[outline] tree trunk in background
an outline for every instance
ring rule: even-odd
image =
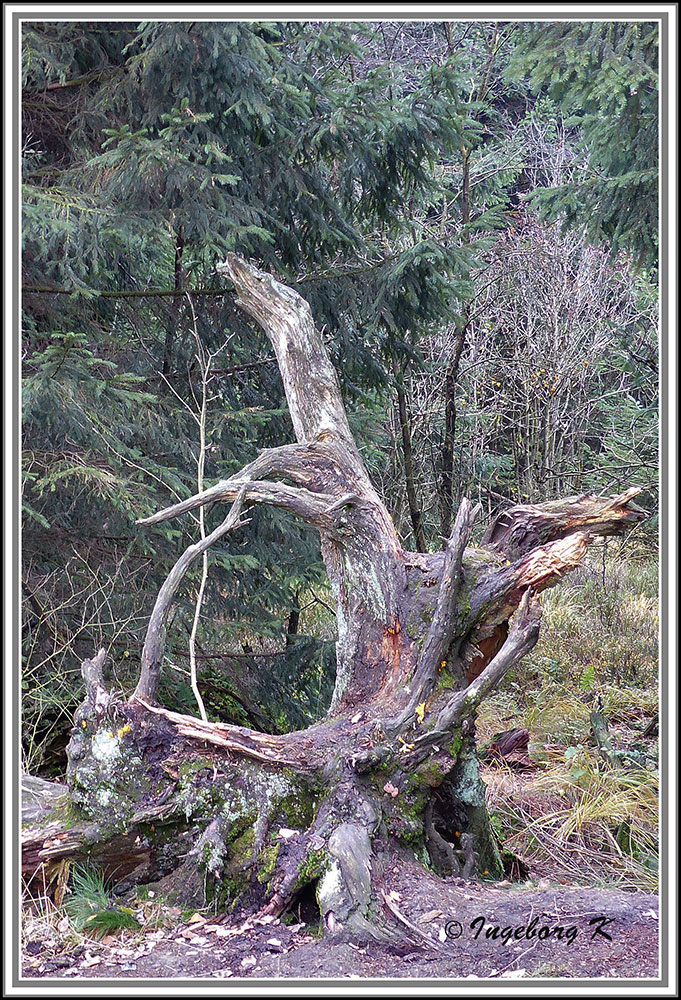
[[[178,296],[174,296],[171,303],[164,345],[163,368],[163,375],[168,376],[172,370],[175,338],[180,307],[180,301]],[[184,273],[183,262],[184,240],[183,229],[180,225],[175,237],[173,285],[174,291],[178,292],[182,290]]]
[[[480,548],[469,545],[476,512],[462,500],[444,551],[428,553],[404,551],[386,508],[371,483],[349,428],[335,373],[307,304],[297,293],[233,255],[218,269],[236,285],[238,304],[264,328],[276,353],[298,443],[266,451],[238,474],[140,523],[154,524],[208,503],[231,503],[231,511],[210,538],[243,528],[240,513],[256,502],[276,505],[296,514],[317,528],[336,606],[338,628],[336,685],[328,717],[304,731],[274,736],[226,724],[208,723],[158,707],[157,694],[164,640],[164,609],[197,547],[180,556],[152,617],[138,686],[130,701],[115,700],[103,682],[104,653],[83,665],[88,697],[77,713],[69,753],[70,803],[77,812],[79,836],[68,837],[63,856],[78,857],[125,833],[137,847],[124,866],[129,880],[161,879],[178,897],[225,906],[236,899],[280,914],[310,885],[314,885],[326,932],[359,938],[396,936],[381,888],[386,861],[408,850],[443,873],[500,876],[502,865],[486,812],[475,749],[474,728],[477,707],[538,640],[540,611],[537,594],[581,562],[594,535],[619,533],[642,516],[631,502],[636,490],[608,499],[577,497],[549,504],[511,508],[489,525]],[[55,827],[40,848],[40,825],[30,827],[31,859],[56,864]]]
[[[418,502],[416,486],[416,475],[413,456],[411,429],[407,405],[406,395],[402,381],[397,383],[398,415],[402,440],[403,460],[406,492],[412,528],[417,551],[424,553],[427,549],[423,521],[423,516]]]
[[[456,393],[461,359],[471,318],[470,303],[465,302],[458,320],[454,346],[445,377],[445,398],[444,437],[441,455],[440,490],[441,523],[440,534],[443,539],[449,537],[454,516],[454,452],[457,420]],[[462,238],[464,245],[470,243],[471,201],[471,150],[469,146],[461,145],[461,220],[463,233]],[[497,54],[499,27],[494,25],[489,39],[487,59],[482,78],[475,94],[471,94],[471,100],[483,101],[487,95],[490,84],[491,74]],[[455,50],[451,25],[447,22],[445,29],[450,56],[454,54]],[[473,112],[471,118],[476,120],[478,112]]]
[[[447,369],[445,381],[445,406],[444,437],[441,458],[441,535],[444,540],[450,534],[454,512],[454,449],[457,411],[456,406],[456,393],[461,358],[465,344],[470,315],[469,304],[465,304],[459,318],[453,353]],[[470,150],[465,147],[462,151],[462,224],[464,228],[464,243],[470,242],[470,235],[466,229],[470,222]]]

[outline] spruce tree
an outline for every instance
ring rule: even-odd
[[[549,218],[563,218],[567,224],[583,227],[594,241],[606,241],[615,252],[627,249],[638,264],[649,269],[656,266],[658,245],[658,91],[659,35],[657,23],[643,21],[587,20],[578,22],[541,22],[518,26],[518,42],[511,67],[512,76],[526,75],[533,90],[548,94],[563,109],[567,124],[580,129],[582,138],[581,158],[571,180],[552,189],[537,192],[536,203],[545,210]]]
[[[380,404],[395,355],[415,353],[420,334],[455,316],[471,264],[469,249],[412,228],[414,207],[434,201],[442,186],[431,167],[459,150],[463,127],[458,69],[445,65],[414,71],[398,64],[370,66],[370,31],[353,24],[162,22],[54,22],[24,25],[24,375],[25,513],[30,526],[25,553],[26,617],[30,650],[27,677],[35,680],[45,665],[61,713],[76,695],[67,668],[91,641],[115,640],[122,682],[148,610],[149,585],[172,560],[180,535],[174,526],[149,540],[132,527],[136,517],[195,491],[196,424],[185,406],[198,392],[195,329],[206,352],[217,352],[229,340],[215,364],[206,477],[222,477],[289,434],[279,374],[264,336],[243,321],[215,277],[215,262],[235,248],[303,288],[326,335],[359,436],[365,413]],[[275,514],[258,522],[258,545],[245,553],[236,541],[214,553],[205,609],[207,656],[214,637],[226,628],[232,652],[258,662],[253,641],[259,634],[270,654],[299,600],[324,579],[316,541],[308,531]],[[288,691],[296,649],[301,689],[314,712],[329,697],[334,643],[301,636],[282,649],[280,694],[267,713],[291,725]],[[76,628],[79,589],[90,579],[95,549],[98,573],[111,581],[123,571],[130,575],[105,626],[98,611]],[[181,657],[193,591],[179,595],[171,648]],[[66,601],[69,635],[46,660],[57,607]],[[228,682],[223,707],[243,719]],[[75,545],[83,580],[65,570]],[[183,680],[172,696],[192,703]],[[250,705],[261,700],[248,683]]]

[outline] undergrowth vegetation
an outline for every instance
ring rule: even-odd
[[[136,928],[140,926],[131,908],[118,906],[112,902],[112,885],[97,868],[77,867],[71,875],[70,892],[65,903],[65,909],[75,930],[89,934],[95,937],[103,937],[123,929]]]
[[[658,709],[658,638],[659,616],[656,560],[611,544],[597,552],[560,587],[543,595],[543,629],[538,645],[500,691],[482,706],[477,725],[481,745],[503,730],[521,726],[529,731],[529,770],[517,771],[503,765],[485,769],[489,806],[496,829],[506,849],[520,856],[532,871],[554,880],[654,890],[657,884],[658,763],[657,729],[651,724]],[[621,757],[617,766],[603,758],[592,732],[591,713],[599,709],[607,721],[613,748]]]
[[[87,954],[96,940],[106,944],[115,941],[122,947],[135,948],[161,928],[174,926],[182,916],[180,909],[169,906],[152,892],[140,891],[123,899],[117,894],[115,880],[106,878],[98,867],[84,863],[64,872],[63,896],[56,900],[46,884],[41,891],[34,886],[24,891],[21,929],[22,949],[29,956],[39,955],[45,962],[54,961],[60,966]]]

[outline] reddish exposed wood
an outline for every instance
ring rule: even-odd
[[[478,651],[473,657],[468,665],[466,672],[466,682],[470,683],[477,678],[499,650],[508,636],[509,627],[508,622],[503,622],[493,629],[492,634],[480,640],[477,644]]]

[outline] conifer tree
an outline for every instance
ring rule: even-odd
[[[265,337],[247,327],[216,279],[214,262],[236,248],[303,288],[326,335],[351,413],[357,422],[382,398],[393,356],[414,353],[421,334],[456,315],[471,264],[469,248],[413,228],[414,207],[435,201],[442,185],[431,167],[459,150],[464,128],[458,67],[429,65],[417,73],[398,63],[370,65],[371,32],[359,25],[337,23],[52,22],[24,26],[24,374],[25,512],[30,529],[25,553],[26,623],[32,641],[29,676],[49,661],[50,684],[66,675],[67,655],[110,634],[130,657],[145,615],[120,596],[111,616],[113,632],[95,619],[75,629],[81,610],[74,596],[89,577],[96,546],[98,571],[113,579],[124,564],[139,600],[176,552],[177,528],[143,539],[132,525],[136,517],[192,492],[196,445],[195,424],[179,400],[190,400],[198,387],[189,293],[203,345],[214,352],[231,336],[213,381],[216,414],[209,435],[206,476],[218,478],[287,436],[288,421],[278,372]],[[227,620],[235,654],[253,657],[253,635],[279,638],[299,597],[324,579],[316,541],[308,531],[277,515],[262,521],[255,550],[216,550],[207,596],[206,620]],[[313,678],[309,712],[327,701],[334,644],[299,637],[281,652],[280,724],[292,723],[286,691],[292,676]],[[46,662],[56,608],[67,601],[71,640]],[[179,595],[173,649],[181,653],[191,593]],[[82,581],[64,571],[73,544],[79,550]],[[271,557],[284,536],[286,559]],[[240,707],[227,697],[224,707],[240,716]],[[189,704],[186,684],[177,693]],[[59,688],[68,703],[68,683]]]
[[[528,74],[531,87],[547,94],[565,111],[567,124],[579,128],[582,136],[581,160],[571,179],[555,188],[537,192],[536,202],[546,210],[549,218],[562,218],[569,224],[584,227],[593,241],[606,241],[614,251],[629,250],[634,260],[646,268],[656,267],[658,242],[658,87],[659,43],[657,22],[639,21],[587,20],[578,22],[540,22],[519,26],[511,74]]]

